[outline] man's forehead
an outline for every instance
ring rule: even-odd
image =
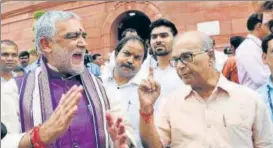
[[[138,53],[138,54],[140,53],[144,53],[144,46],[140,43],[137,41],[129,40],[131,41],[129,41],[125,44],[123,49],[128,51],[129,52],[134,53]]]
[[[177,55],[175,56],[182,54],[180,53],[188,52],[192,52],[199,51],[201,49],[201,45],[198,42],[185,40],[179,40],[181,41],[176,41],[173,45],[173,55]]]
[[[84,31],[84,29],[81,21],[76,19],[67,19],[69,20],[58,21],[56,24],[56,28],[57,28],[59,33],[74,32],[80,31]]]
[[[171,29],[169,27],[163,26],[159,26],[161,27],[156,27],[152,30],[151,35],[156,34],[167,33],[171,33]]]
[[[11,45],[1,44],[1,53],[6,52],[7,53],[8,52],[12,52],[12,53],[16,52],[17,53],[18,52],[16,47]]]
[[[197,49],[201,47],[200,42],[197,40],[191,39],[187,39],[183,40],[184,39],[176,41],[175,41],[173,45],[174,50],[175,49],[177,48],[181,49],[185,49],[189,50],[190,49],[192,50]]]

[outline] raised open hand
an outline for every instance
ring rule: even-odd
[[[65,133],[70,125],[71,122],[77,110],[77,106],[82,96],[81,94],[83,90],[82,86],[74,86],[65,94],[63,94],[61,99],[57,107],[54,111],[52,115],[50,117],[45,123],[41,125],[40,132],[41,141],[46,144],[50,144]]]
[[[108,128],[107,129],[110,135],[112,140],[114,143],[114,148],[128,148],[127,141],[127,139],[125,131],[125,125],[123,123],[122,118],[118,118],[115,123],[114,120],[111,114],[107,111],[106,115],[107,125]]]

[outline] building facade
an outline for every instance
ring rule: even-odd
[[[174,22],[180,32],[198,29],[198,24],[201,23],[213,21],[219,22],[219,33],[213,36],[216,42],[216,48],[221,49],[228,46],[229,38],[234,35],[241,35],[245,36],[247,34],[246,21],[249,15],[254,12],[255,7],[252,1],[205,1],[201,2],[179,1],[98,1],[83,1],[67,2],[63,1],[57,2],[35,1],[1,1],[1,39],[10,39],[15,41],[18,45],[20,50],[27,50],[30,48],[34,47],[33,42],[34,35],[32,27],[34,22],[33,15],[34,12],[40,10],[62,10],[75,12],[77,14],[82,18],[83,24],[88,34],[87,42],[88,46],[87,49],[92,53],[102,53],[106,58],[109,51],[112,51],[120,36],[121,31],[130,26],[137,27],[137,32],[138,30],[145,39],[147,36],[147,29],[150,22],[162,17],[166,18]]]

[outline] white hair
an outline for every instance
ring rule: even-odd
[[[202,46],[201,44],[203,50],[206,51],[207,51],[211,50],[209,51],[213,50],[213,39],[209,36],[204,33],[203,32],[201,36],[202,40],[201,38],[201,42]]]
[[[56,28],[56,24],[58,21],[67,20],[72,18],[75,19],[80,20],[80,17],[74,13],[73,12],[57,11],[49,11],[45,13],[37,20],[37,21],[35,25],[35,43],[38,51],[41,53],[40,39],[43,37],[48,38],[46,39],[51,39],[55,36],[57,31],[58,31]]]

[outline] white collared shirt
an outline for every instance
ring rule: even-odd
[[[123,109],[126,110],[127,118],[131,124],[133,128],[136,139],[137,144],[136,148],[142,148],[142,147],[139,130],[139,111],[140,107],[138,94],[137,90],[139,84],[137,78],[132,79],[127,83],[123,85],[118,86],[113,76],[113,71],[114,70],[110,71],[106,74],[102,76],[102,81],[108,96],[111,96],[111,98],[119,99],[119,103],[120,102]]]
[[[254,90],[255,90],[263,85],[267,80],[270,74],[270,71],[267,65],[264,64],[262,60],[262,50],[261,45],[262,41],[260,39],[253,35],[249,34],[236,50],[236,55],[235,53],[236,60],[236,64],[237,66],[239,83],[248,87]]]
[[[154,80],[160,84],[161,88],[161,92],[159,97],[155,103],[154,107],[155,117],[158,111],[158,107],[160,102],[163,101],[162,98],[167,98],[165,97],[171,94],[171,93],[177,89],[183,89],[185,86],[184,82],[182,80],[178,75],[176,69],[170,66],[163,70],[162,70],[158,66],[154,67]]]
[[[144,63],[145,65],[142,64],[142,66],[140,70],[137,74],[134,79],[134,81],[140,84],[141,80],[143,79],[147,79],[149,71],[149,67],[151,66],[154,70],[153,69],[154,75],[154,80],[160,84],[161,88],[161,92],[159,97],[155,103],[154,107],[154,111],[155,115],[156,115],[158,111],[158,106],[160,101],[161,103],[162,99],[162,98],[166,98],[166,96],[167,96],[177,89],[184,89],[185,85],[186,86],[181,78],[179,77],[175,68],[170,66],[163,70],[158,67],[158,64],[151,56],[145,60]]]

